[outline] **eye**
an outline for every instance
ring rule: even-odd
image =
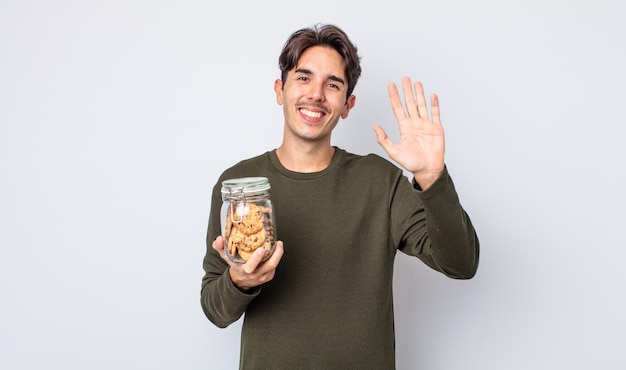
[[[309,78],[307,76],[301,75],[302,76],[298,76],[297,79],[297,80],[305,82],[309,81]]]
[[[333,83],[328,83],[326,86],[332,89],[337,90],[341,90],[341,86],[337,84]]]

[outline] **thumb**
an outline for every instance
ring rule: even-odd
[[[388,154],[392,152],[393,145],[394,145],[390,138],[387,135],[383,128],[379,125],[375,125],[374,128],[376,135],[378,144],[385,150]]]
[[[251,267],[252,270],[256,269],[256,268],[261,262],[263,258],[265,253],[265,248],[261,247],[255,250],[245,264]]]

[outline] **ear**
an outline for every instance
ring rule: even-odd
[[[349,111],[355,106],[356,100],[356,96],[354,95],[352,95],[347,99],[344,110],[341,115],[341,118],[345,119],[348,117],[349,113]]]
[[[274,84],[274,89],[276,96],[276,100],[279,105],[282,105],[283,103],[283,85],[282,80],[278,79],[277,79]]]

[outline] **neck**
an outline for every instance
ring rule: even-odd
[[[287,169],[294,172],[309,173],[322,171],[330,165],[335,152],[335,148],[329,145],[319,146],[311,146],[307,147],[302,145],[294,146],[290,146],[283,143],[276,151],[277,156],[281,164]]]

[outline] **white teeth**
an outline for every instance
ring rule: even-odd
[[[318,112],[313,112],[305,109],[301,109],[301,112],[305,115],[312,118],[320,118],[322,115],[322,113]]]

